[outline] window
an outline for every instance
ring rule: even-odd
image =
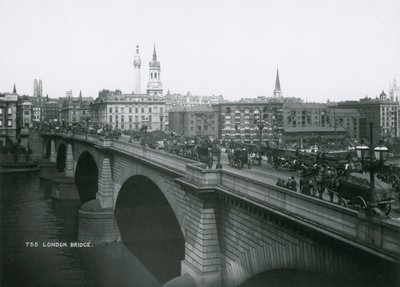
[[[132,122],[132,116],[130,114],[129,118],[129,122]],[[130,126],[130,128],[131,128],[131,127]]]
[[[12,110],[10,106],[8,109],[8,115],[11,115],[12,114]]]
[[[149,122],[153,121],[152,120],[152,116],[150,114],[149,116]]]
[[[1,107],[0,109],[0,115],[4,114],[3,113],[3,109]]]
[[[164,108],[160,107],[160,113],[163,113],[163,109]],[[0,114],[1,114],[1,113],[0,112]]]
[[[112,116],[110,114],[109,118],[109,122],[112,123]]]
[[[152,111],[152,108],[149,108],[149,113],[153,112]]]
[[[138,108],[135,108],[135,113],[138,113]]]
[[[118,115],[115,115],[115,121],[118,122]]]
[[[3,125],[3,121],[4,120],[0,119],[0,127],[4,126]]]
[[[144,113],[144,108],[141,108],[141,112]]]
[[[27,111],[24,111],[24,115],[29,115],[29,111],[25,110]]]
[[[12,120],[10,119],[9,118],[7,126],[10,127],[12,127]]]
[[[115,113],[118,113],[118,107],[115,108]]]
[[[135,122],[138,122],[139,120],[139,116],[135,116]],[[137,128],[137,127],[136,126],[136,128]]]
[[[121,115],[121,122],[124,122],[124,115]]]
[[[124,107],[121,107],[121,113],[124,113]]]
[[[110,113],[112,113],[112,107],[110,107],[109,110]]]
[[[129,113],[132,113],[132,108],[130,106],[129,111]]]

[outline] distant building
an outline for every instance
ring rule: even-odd
[[[149,130],[164,130],[165,118],[165,102],[163,98],[155,95],[139,94],[124,94],[119,90],[112,91],[106,90],[99,91],[99,96],[93,103],[91,107],[92,117],[92,121],[102,126],[109,125],[112,129],[131,130],[135,130],[139,129],[143,126],[147,126]]]
[[[19,106],[21,109],[21,114],[22,122],[20,126],[22,128],[32,128],[33,126],[32,104],[33,103],[27,102],[22,102],[20,106]]]
[[[61,113],[60,104],[58,100],[52,99],[52,100],[45,103],[43,108],[44,120],[49,121],[60,121],[61,119]]]
[[[281,139],[283,131],[283,122],[282,103],[276,102],[254,102],[250,103],[236,102],[231,102],[229,103],[223,103],[212,105],[213,110],[218,114],[218,137],[224,139],[229,139],[240,142],[248,143],[259,142],[260,140],[260,131],[258,123],[262,123],[264,126],[262,130],[262,141],[266,141],[273,142],[277,144]]]
[[[373,123],[372,131],[373,131],[374,144],[377,144],[381,138],[394,138],[400,136],[399,107],[399,103],[392,101],[383,91],[377,99],[365,98],[358,101],[346,101],[337,103],[337,107],[343,109],[355,109],[360,113],[359,128],[359,134],[360,138],[369,139],[369,123]]]
[[[91,114],[91,103],[93,102],[93,98],[89,97],[82,97],[81,91],[79,97],[72,97],[72,92],[67,90],[66,98],[62,99],[61,106],[61,121],[66,122],[64,123],[71,124],[85,122]]]
[[[6,145],[7,141],[16,142],[18,141],[17,134],[18,123],[17,118],[18,96],[16,93],[0,93],[0,145]]]
[[[217,112],[213,110],[209,107],[205,108],[200,108],[198,107],[196,108],[177,110],[169,112],[169,131],[177,132],[177,134],[189,137],[200,136],[204,136],[206,135],[211,136],[214,138],[218,138],[218,116]]]
[[[43,93],[42,86],[42,80],[38,79],[40,80],[35,79],[34,82],[33,98],[34,97],[42,97]]]

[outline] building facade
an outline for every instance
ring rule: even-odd
[[[86,122],[90,118],[91,114],[91,104],[93,101],[93,97],[82,97],[81,92],[79,97],[72,97],[71,91],[67,91],[66,97],[61,100],[61,121],[69,125],[74,124]]]
[[[43,108],[44,120],[52,122],[53,121],[60,121],[61,119],[61,111],[60,104],[58,100],[52,100],[50,101],[45,103]]]
[[[218,114],[209,107],[207,108],[197,108],[177,110],[169,112],[169,130],[178,134],[189,137],[202,136],[210,136],[213,138],[218,138]]]
[[[14,143],[18,142],[17,133],[18,122],[17,119],[18,95],[14,93],[0,93],[0,145],[5,145],[9,141],[14,142]]]
[[[336,107],[343,109],[355,109],[360,113],[359,126],[359,137],[368,140],[369,138],[369,123],[373,123],[372,129],[374,144],[378,144],[379,139],[385,139],[396,138],[400,136],[399,103],[390,100],[383,91],[379,98],[373,99],[367,97],[358,101],[347,101],[338,103]]]
[[[251,103],[235,102],[212,105],[213,110],[218,114],[218,138],[227,139],[247,143],[251,143],[260,142],[260,136],[263,142],[268,141],[268,142],[277,144],[281,139],[283,131],[283,116],[282,103],[276,102],[255,102]],[[260,134],[260,129],[261,127],[262,133]]]
[[[119,90],[113,91],[103,90],[99,92],[99,97],[91,104],[92,121],[102,127],[107,125],[113,129],[128,130],[137,130],[147,125],[148,130],[164,130],[165,118],[165,102],[162,97],[144,94],[124,94]]]

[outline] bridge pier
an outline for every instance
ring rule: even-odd
[[[52,163],[56,163],[57,155],[57,153],[55,145],[55,140],[53,139],[51,139],[50,146],[50,156],[49,161]]]
[[[100,157],[98,184],[99,189],[95,199],[89,201],[82,206],[78,213],[79,228],[78,233],[78,241],[89,241],[95,244],[104,244],[116,241],[120,241],[121,237],[114,213],[112,171],[111,172],[110,156],[106,153],[100,155]]]
[[[193,279],[198,287],[213,287],[221,286],[221,272],[220,253],[219,240],[217,228],[216,214],[217,202],[216,194],[212,192],[207,192],[202,194],[194,191],[187,191],[185,197],[187,206],[191,209],[192,216],[185,218],[185,258],[181,263],[181,275],[189,274]]]
[[[74,169],[75,163],[73,155],[72,146],[71,142],[70,144],[69,142],[67,145],[66,155],[66,159],[65,172],[66,177],[70,177],[70,178],[74,177]]]
[[[74,181],[74,161],[72,149],[72,144],[68,142],[66,153],[66,164],[64,172],[66,176],[60,176],[52,180],[51,197],[57,199],[65,200],[69,200],[80,199],[78,191]]]

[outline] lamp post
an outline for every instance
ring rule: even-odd
[[[164,115],[162,114],[160,114],[160,130],[163,131],[163,121]]]
[[[388,148],[382,145],[382,143],[378,146],[374,148],[373,145],[373,141],[372,122],[369,125],[370,140],[369,138],[369,147],[363,143],[355,148],[357,155],[358,159],[360,159],[364,169],[368,170],[370,174],[370,183],[369,192],[368,207],[372,208],[376,206],[375,183],[375,174],[381,167],[386,160],[388,155]],[[367,164],[367,166],[364,165]]]
[[[87,116],[86,119],[86,141],[88,138],[89,126],[90,116]]]
[[[257,126],[260,131],[260,146],[262,142],[262,131],[265,126],[265,122],[263,120],[259,119],[256,123]]]

